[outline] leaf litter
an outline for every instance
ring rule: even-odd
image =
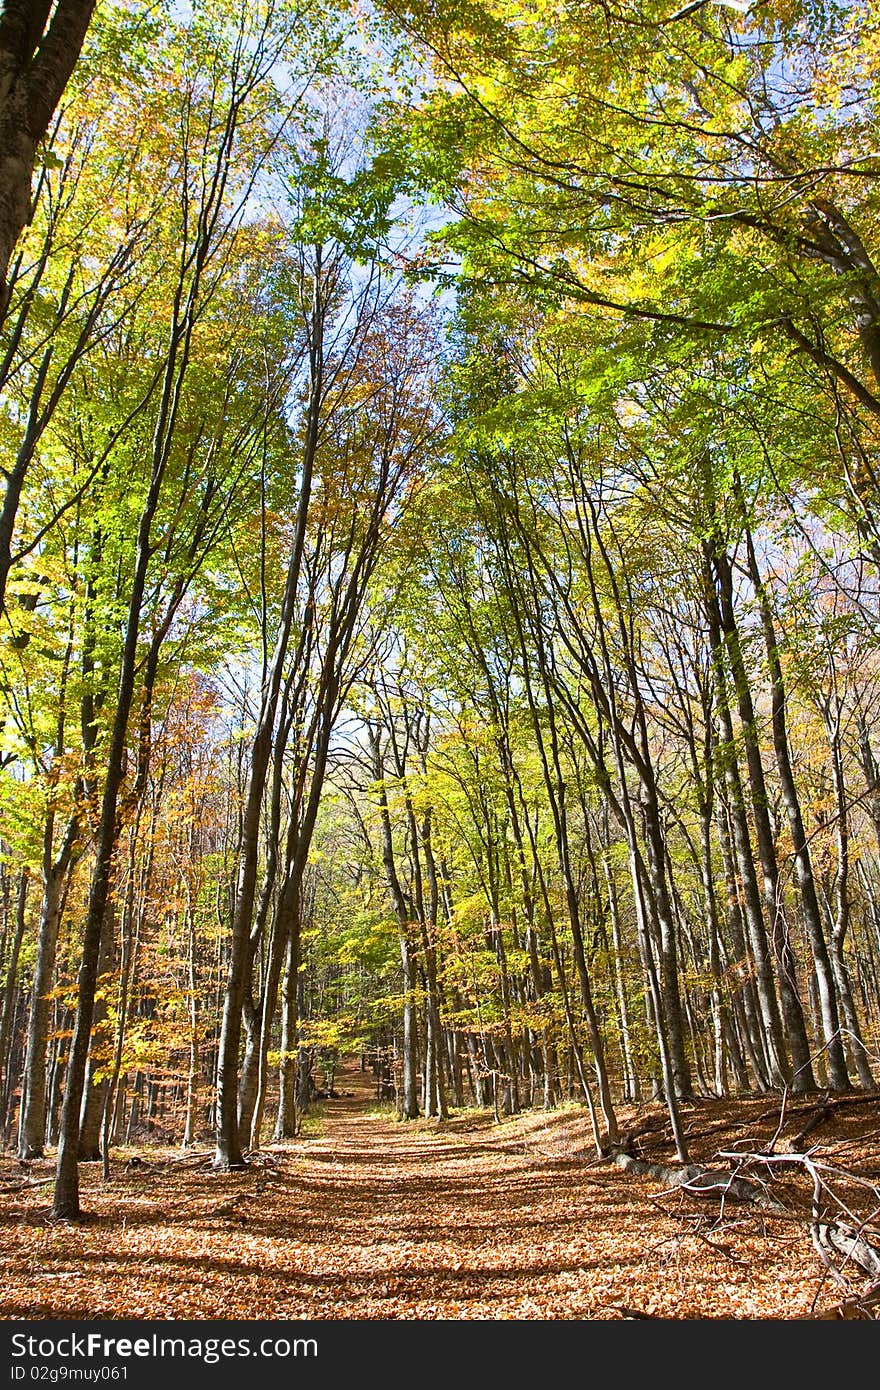
[[[48,1159],[23,1166],[9,1154],[0,1160],[0,1220],[4,1229],[0,1317],[11,1319],[537,1319],[692,1318],[787,1319],[840,1316],[841,1291],[815,1257],[804,1194],[788,1169],[784,1175],[787,1210],[782,1214],[700,1201],[698,1196],[594,1159],[585,1112],[571,1105],[549,1113],[533,1111],[497,1123],[485,1111],[458,1111],[450,1120],[403,1123],[375,1109],[368,1076],[352,1068],[339,1078],[342,1097],[323,1103],[319,1135],[265,1148],[241,1173],[214,1173],[208,1150],[176,1156],[158,1149],[116,1152],[110,1182],[102,1183],[99,1164],[82,1165],[82,1201],[90,1219],[73,1225],[49,1220],[52,1165]],[[696,1102],[686,1113],[693,1160],[707,1163],[719,1152],[786,1143],[777,1108],[764,1098]],[[859,1103],[834,1105],[810,1151],[866,1179],[878,1175],[877,1097],[861,1098]],[[644,1106],[620,1115],[639,1135],[638,1148],[654,1162],[674,1161],[659,1107]],[[808,1105],[788,1114],[787,1130],[799,1130]]]

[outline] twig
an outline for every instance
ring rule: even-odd
[[[783,1090],[779,1118],[775,1132],[768,1146],[768,1152],[773,1153],[776,1144],[780,1136],[785,1120],[787,1107],[789,1096],[789,1088],[787,1082]]]
[[[665,1215],[688,1223],[691,1227],[689,1234],[701,1241],[714,1251],[723,1254],[733,1263],[739,1266],[744,1266],[748,1263],[733,1253],[729,1246],[711,1241],[703,1232],[698,1229],[698,1223],[704,1223],[707,1218],[701,1214],[694,1214],[681,1211],[673,1212],[664,1207],[660,1199],[649,1196],[648,1200]],[[665,1239],[683,1238],[679,1236]],[[713,1223],[710,1229],[715,1229]],[[659,1248],[655,1245],[652,1249]]]

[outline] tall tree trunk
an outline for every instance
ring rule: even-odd
[[[134,691],[138,631],[149,557],[149,533],[158,497],[158,487],[141,517],[136,568],[129,609],[126,638],[101,806],[101,815],[95,846],[95,861],[85,925],[78,983],[78,999],[75,1024],[68,1061],[58,1149],[53,1214],[56,1219],[76,1219],[80,1216],[78,1166],[79,1126],[99,966],[101,935],[110,897],[112,868],[116,849],[118,801],[124,775],[125,742]]]
[[[281,1051],[279,1063],[279,1096],[274,1137],[276,1141],[296,1137],[296,1055],[298,962],[296,944],[291,936],[287,944],[282,990],[281,1013]]]
[[[524,665],[526,691],[534,736],[539,754],[554,827],[556,850],[571,933],[582,1003],[594,1065],[600,1104],[610,1142],[616,1142],[619,1132],[609,1081],[604,1045],[595,1008],[584,948],[578,889],[572,867],[565,800],[566,786],[562,769],[552,676],[549,669],[545,638],[538,619],[531,629],[540,682],[546,704],[546,722],[539,710],[532,679],[529,673],[532,662],[524,626],[518,610],[514,614],[520,651]],[[506,577],[516,604],[519,597],[519,589],[510,555],[505,555],[508,571]],[[534,591],[538,583],[534,571],[530,570],[529,579]]]
[[[187,886],[187,901],[186,916],[188,997],[187,1001],[189,1058],[187,1075],[185,1120],[182,1145],[185,1149],[194,1143],[198,1132],[199,1095],[201,1078],[200,1037],[200,1015],[196,961],[196,926],[192,900]]]
[[[95,1055],[96,1047],[99,1054],[107,1048],[109,1041],[106,1035],[107,1001],[104,993],[98,992],[93,1012],[89,1057],[81,1111],[78,1153],[79,1161],[95,1162],[101,1159],[101,1122],[110,1083],[107,1067],[108,1057]],[[98,980],[109,973],[113,966],[115,910],[112,900],[107,903],[99,948]]]
[[[718,755],[720,759],[727,792],[727,806],[740,879],[743,913],[749,937],[754,964],[756,986],[765,1033],[764,1041],[773,1082],[782,1087],[790,1077],[772,968],[770,947],[764,922],[738,761],[726,682],[721,614],[711,566],[711,547],[707,541],[704,545],[704,591],[714,672],[719,740]]]
[[[52,849],[54,817],[50,813],[44,835],[43,884],[34,973],[19,1129],[18,1153],[22,1159],[42,1157],[47,1135],[46,1082],[47,1040],[51,990],[53,985],[58,935],[66,887],[79,833],[77,820],[73,818],[69,821],[61,848],[55,856]]]
[[[380,729],[371,727],[368,732],[371,744],[374,780],[376,784],[381,825],[382,857],[386,880],[397,920],[403,985],[402,1094],[402,1112],[405,1119],[416,1119],[419,1114],[417,1089],[418,1055],[418,1034],[415,1003],[417,980],[411,932],[412,913],[400,882],[395,862],[392,828],[384,778]]]
[[[211,217],[204,218],[192,254],[192,276],[188,289],[178,284],[151,449],[149,482],[137,525],[133,566],[115,704],[108,741],[106,765],[94,846],[94,864],[84,927],[76,1016],[68,1061],[58,1147],[53,1212],[55,1219],[77,1219],[80,1215],[78,1168],[79,1126],[99,966],[101,934],[111,895],[112,874],[119,832],[119,800],[125,774],[126,746],[136,686],[140,632],[149,566],[153,551],[152,528],[164,484],[189,357],[201,277],[214,227]],[[216,158],[222,162],[233,129],[227,130]],[[163,621],[166,632],[174,613],[170,603]],[[222,191],[222,183],[215,185],[208,200]],[[183,596],[183,589],[175,590],[178,603]]]
[[[418,1092],[418,1032],[415,1001],[417,978],[412,948],[406,927],[399,930],[399,943],[402,972],[403,998],[402,1073],[402,1115],[407,1120],[419,1118]]]
[[[309,380],[304,446],[294,529],[273,652],[263,676],[259,715],[249,754],[248,775],[237,864],[227,976],[218,1053],[217,1090],[217,1126],[214,1166],[222,1170],[243,1167],[238,1114],[238,1074],[243,1004],[251,957],[251,933],[256,889],[262,803],[272,751],[283,671],[295,615],[307,536],[307,528],[318,444],[324,385],[324,335],[325,315],[322,253],[319,247],[314,255],[312,304],[308,318]]]
[[[712,863],[712,817],[711,808],[704,798],[700,807],[700,872],[703,890],[703,898],[708,938],[714,1049],[714,1089],[719,1098],[727,1094],[728,1039],[730,1032],[727,1005],[724,995],[719,924]],[[741,1084],[743,1077],[741,1060],[738,1068],[734,1063],[734,1070],[738,1072],[737,1080]]]
[[[283,883],[279,899],[277,916],[272,928],[261,996],[258,1058],[255,1099],[249,1126],[250,1146],[254,1151],[260,1148],[263,1117],[268,1079],[268,1054],[273,1020],[275,1016],[282,973],[290,941],[300,942],[300,884],[293,875]],[[241,1129],[244,1133],[244,1118]]]
[[[840,735],[841,712],[839,708],[832,719],[829,709],[826,715],[826,724],[832,756],[832,772],[836,805],[837,875],[835,885],[835,909],[831,933],[831,954],[841,1011],[849,1039],[850,1050],[861,1086],[868,1090],[874,1090],[874,1082],[853,997],[849,972],[844,952],[844,945],[850,926],[850,865],[848,812]],[[829,1075],[831,1070],[829,1056]]]
[[[612,869],[607,852],[601,857],[606,881],[612,937],[615,987],[619,1015],[621,1038],[621,1049],[624,1077],[624,1099],[636,1103],[641,1101],[641,1084],[634,1058],[632,1044],[632,1020],[624,970],[624,956],[618,897]]]
[[[653,912],[659,928],[659,973],[673,1081],[677,1098],[688,1098],[691,1093],[691,1075],[684,1038],[682,1001],[679,983],[675,918],[666,873],[668,857],[653,773],[653,769],[641,779],[645,794],[642,806]]]
[[[636,890],[647,913],[645,943],[650,974],[654,972],[652,929],[656,927],[659,956],[659,985],[663,999],[654,999],[660,1051],[670,1070],[663,1083],[674,1087],[670,1119],[683,1162],[684,1141],[674,1101],[691,1095],[692,1082],[684,1037],[683,1014],[678,973],[676,928],[666,870],[668,858],[660,813],[658,788],[641,682],[624,600],[619,587],[617,570],[608,551],[594,497],[583,489],[578,514],[578,531],[587,559],[586,576],[591,598],[601,665],[597,663],[590,646],[584,646],[592,687],[611,734],[620,787],[619,798],[625,821],[633,818],[631,798],[626,783],[625,763],[628,758],[641,782],[647,865],[637,842],[634,824],[631,833],[631,864],[641,872],[647,867],[647,880]],[[617,699],[608,633],[591,557],[595,549],[601,555],[613,602],[617,636],[621,646],[632,705],[632,730],[621,715]]]
[[[878,847],[880,849],[880,771],[872,748],[869,729],[865,715],[860,715],[858,723],[858,759],[864,775],[866,788],[868,792],[868,808]]]
[[[434,1073],[429,1094],[431,1109],[425,1111],[444,1121],[448,1116],[443,1061],[445,1051],[441,1012],[441,993],[438,978],[437,937],[440,900],[437,870],[432,841],[432,815],[429,807],[423,815],[420,826],[421,846],[425,861],[425,875],[427,883],[427,892],[423,907],[423,945],[427,984],[428,1025],[434,1054]],[[427,775],[426,749],[422,749],[422,772]]]
[[[768,1035],[762,1031],[760,1006],[754,977],[753,964],[746,940],[741,899],[735,868],[729,812],[726,804],[718,801],[715,819],[722,859],[727,898],[727,934],[730,945],[728,973],[732,981],[731,998],[744,1050],[748,1057],[757,1090],[764,1091],[770,1088],[772,1071],[768,1054]]]
[[[250,991],[246,988],[242,1003],[242,1020],[244,1024],[245,1042],[239,1073],[237,1099],[237,1129],[242,1142],[248,1142],[256,1099],[258,1082],[262,1016],[260,1007],[250,996]]]
[[[760,606],[764,641],[771,684],[772,733],[781,790],[793,846],[795,874],[800,894],[804,924],[813,959],[824,1041],[831,1084],[834,1089],[845,1091],[850,1085],[840,1033],[835,984],[822,924],[809,847],[791,761],[786,712],[786,693],[770,599],[759,569],[751,533],[747,527],[746,537],[749,572]]]
[[[783,1022],[792,1065],[791,1088],[794,1092],[804,1092],[814,1088],[809,1043],[798,988],[794,955],[791,948],[784,908],[754,707],[734,610],[732,569],[726,551],[713,546],[711,557],[719,583],[721,628],[734,685],[742,730],[751,799],[751,807],[763,877],[764,902],[770,927],[770,940],[776,963]]]
[[[0,1135],[6,1135],[10,1094],[10,1057],[12,1045],[15,1008],[18,991],[18,966],[26,922],[26,907],[30,880],[28,872],[25,868],[20,873],[15,905],[14,924],[12,935],[5,961],[6,975],[0,1012]]]

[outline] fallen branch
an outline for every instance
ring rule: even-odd
[[[861,1234],[842,1224],[817,1221],[815,1225],[816,1233],[816,1241],[820,1248],[830,1254],[834,1254],[844,1257],[844,1262],[851,1261],[867,1274],[876,1280],[880,1280],[880,1252],[863,1238]]]
[[[874,1284],[862,1295],[845,1299],[832,1307],[816,1316],[823,1320],[876,1320],[878,1305],[880,1305],[880,1284]]]
[[[828,1220],[824,1205],[827,1196],[834,1202],[838,1210],[855,1220],[848,1208],[833,1191],[826,1180],[826,1173],[842,1178],[870,1191],[878,1199],[880,1192],[875,1185],[851,1173],[817,1159],[809,1152],[785,1154],[741,1154],[736,1156],[739,1162],[763,1166],[771,1170],[777,1166],[801,1166],[810,1177],[813,1190],[809,1227],[813,1245],[822,1263],[844,1292],[850,1292],[845,1272],[847,1265],[854,1265],[873,1280],[870,1293],[871,1304],[877,1302],[874,1293],[880,1279],[880,1250],[864,1238],[864,1221],[855,1228],[839,1220]],[[864,1301],[870,1295],[863,1293],[855,1302],[867,1307]]]
[[[865,1179],[817,1159],[812,1151],[777,1154],[771,1151],[752,1153],[723,1151],[717,1156],[736,1165],[733,1170],[708,1168],[696,1164],[668,1165],[649,1162],[619,1149],[610,1158],[619,1168],[659,1180],[666,1189],[722,1201],[744,1202],[780,1214],[787,1214],[787,1208],[769,1192],[766,1182],[742,1175],[744,1169],[762,1169],[769,1175],[780,1169],[800,1168],[809,1176],[813,1188],[809,1229],[813,1246],[825,1269],[845,1295],[828,1317],[875,1317],[880,1300],[880,1249],[864,1236],[867,1221],[860,1221],[831,1187],[827,1177],[841,1178],[870,1191],[878,1202],[869,1220],[880,1211],[880,1189]],[[817,1108],[792,1143],[797,1144],[828,1118],[832,1108],[827,1100]],[[856,1271],[872,1280],[868,1289],[854,1295],[848,1275]],[[829,1214],[828,1205],[833,1202],[833,1218]]]
[[[792,1152],[800,1152],[805,1139],[818,1128],[829,1120],[835,1114],[835,1106],[826,1098],[810,1116],[807,1122],[789,1141],[789,1147]]]
[[[687,1223],[690,1228],[687,1234],[705,1244],[714,1252],[719,1253],[735,1264],[742,1267],[746,1266],[747,1262],[733,1253],[729,1246],[720,1242],[712,1241],[695,1223],[708,1224],[709,1218],[704,1214],[694,1214],[680,1211],[676,1212],[669,1210],[658,1198],[649,1198],[650,1203],[668,1218],[673,1218]],[[677,1234],[673,1237],[666,1238],[680,1240],[684,1237],[680,1234]],[[713,1222],[709,1229],[715,1229],[717,1223]]]
[[[695,1164],[669,1166],[651,1163],[619,1151],[611,1158],[615,1165],[632,1172],[652,1177],[662,1182],[668,1190],[682,1189],[696,1196],[723,1201],[747,1202],[766,1210],[784,1212],[786,1208],[768,1193],[762,1185],[740,1177],[728,1170],[709,1169]]]

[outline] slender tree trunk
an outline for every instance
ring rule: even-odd
[[[228,968],[218,1052],[217,1091],[217,1127],[214,1166],[222,1170],[241,1168],[243,1163],[238,1116],[238,1075],[243,1003],[250,962],[251,930],[256,890],[262,804],[272,749],[284,665],[294,620],[307,537],[307,527],[317,449],[324,384],[324,339],[323,262],[318,250],[313,270],[314,288],[308,327],[309,345],[309,389],[303,457],[295,524],[274,648],[263,679],[259,718],[250,751],[248,776],[236,874]]]
[[[615,988],[619,1014],[621,1038],[621,1049],[624,1077],[624,1099],[637,1103],[641,1101],[641,1085],[633,1054],[632,1043],[632,1021],[624,971],[624,956],[618,897],[612,869],[606,852],[602,857],[603,868],[606,881],[612,936]]]
[[[136,530],[134,555],[115,704],[108,740],[106,765],[94,846],[94,866],[84,927],[76,1017],[69,1055],[59,1138],[53,1211],[55,1219],[76,1219],[80,1216],[78,1166],[79,1123],[88,1057],[100,955],[101,934],[112,891],[112,877],[119,832],[119,800],[125,775],[126,747],[135,694],[142,619],[150,562],[154,552],[152,529],[165,482],[187,373],[204,269],[215,238],[222,235],[217,226],[227,182],[230,154],[245,92],[240,89],[237,102],[231,103],[212,155],[215,162],[212,176],[202,184],[202,199],[195,218],[196,229],[175,288],[170,328],[150,452],[148,483]],[[187,586],[180,582],[169,597],[160,628],[166,634]],[[55,18],[67,7],[71,16],[83,8],[83,0],[61,0],[55,11]],[[148,668],[158,660],[158,634],[146,655]],[[140,787],[148,769],[140,756],[136,780]]]
[[[844,953],[844,943],[850,928],[850,865],[848,812],[840,736],[840,713],[838,709],[835,719],[825,718],[832,756],[832,774],[835,793],[836,815],[837,873],[835,887],[835,910],[831,934],[831,954],[841,1011],[848,1035],[850,1052],[854,1061],[860,1085],[867,1090],[873,1090],[874,1082],[852,993],[850,976]],[[829,1055],[829,1074],[834,1076]]]
[[[298,880],[284,882],[279,899],[277,918],[271,933],[261,1000],[256,1094],[249,1128],[251,1149],[256,1150],[260,1147],[263,1116],[268,1078],[268,1056],[272,1023],[275,1016],[282,973],[290,941],[300,941],[300,896]]]
[[[418,1033],[415,998],[417,979],[412,950],[405,930],[401,930],[399,936],[402,973],[403,1000],[402,1073],[402,1117],[408,1120],[418,1118],[419,1110],[417,1087],[418,1077]]]
[[[47,1136],[46,1085],[47,1040],[51,990],[53,985],[58,936],[67,881],[78,836],[77,821],[69,821],[62,847],[56,857],[52,855],[53,819],[50,815],[45,831],[42,899],[37,939],[37,955],[35,963],[19,1129],[18,1153],[22,1159],[42,1157]]]
[[[296,1049],[297,1019],[297,987],[298,963],[296,945],[291,936],[287,944],[282,990],[281,1013],[281,1052],[279,1064],[279,1096],[274,1137],[276,1141],[296,1137]]]
[[[20,874],[15,909],[15,925],[5,962],[6,974],[0,1018],[0,1134],[6,1135],[10,1094],[10,1064],[15,1016],[15,1008],[18,992],[18,966],[26,922],[26,906],[30,881],[28,872],[25,868]]]
[[[106,995],[99,990],[94,1005],[89,1056],[81,1111],[78,1156],[80,1162],[95,1162],[101,1160],[101,1121],[109,1091],[108,1058],[105,1054],[109,1044],[106,1030],[107,1010]],[[113,967],[115,910],[112,899],[108,904],[102,929],[99,953],[98,980],[110,972]]]
[[[750,575],[760,606],[765,647],[770,675],[773,741],[781,790],[793,846],[795,874],[800,894],[804,925],[811,950],[830,1079],[833,1089],[845,1091],[850,1085],[840,1034],[838,1010],[832,968],[823,930],[810,853],[791,761],[786,712],[786,694],[771,604],[758,565],[751,534],[747,528],[746,537]]]
[[[753,963],[746,941],[741,898],[735,869],[734,856],[729,825],[730,819],[726,805],[719,801],[716,808],[715,824],[717,829],[723,864],[728,906],[727,917],[727,933],[730,945],[728,972],[730,978],[738,983],[731,988],[732,1006],[738,1022],[744,1050],[748,1057],[756,1087],[760,1092],[769,1089],[772,1072],[768,1056],[768,1035],[762,1032],[760,1007],[755,983]]]
[[[731,831],[739,870],[743,913],[749,936],[755,971],[755,979],[764,1030],[764,1039],[772,1080],[779,1087],[787,1083],[789,1070],[771,962],[771,953],[763,917],[736,749],[725,676],[721,616],[710,565],[710,549],[707,542],[704,575],[704,587],[716,690],[716,712],[720,734],[718,752],[726,784]]]
[[[402,1091],[402,1110],[404,1119],[416,1119],[419,1114],[417,1089],[418,1055],[418,1034],[415,1002],[417,979],[411,935],[411,911],[398,877],[394,855],[393,835],[384,778],[379,728],[370,730],[374,778],[378,788],[377,795],[381,821],[382,857],[386,880],[397,917],[403,988]]]
[[[878,847],[880,850],[880,770],[873,752],[868,724],[863,714],[858,721],[858,759],[864,775],[866,789],[869,794],[867,804]]]
[[[99,967],[102,930],[110,901],[113,864],[117,848],[119,799],[125,773],[126,743],[135,691],[140,627],[149,565],[152,553],[151,533],[168,462],[171,435],[187,361],[196,289],[192,288],[185,326],[175,323],[155,430],[150,480],[137,528],[134,570],[131,583],[115,708],[111,727],[99,822],[95,838],[93,872],[84,929],[76,1018],[68,1062],[59,1139],[53,1211],[55,1219],[76,1219],[80,1216],[78,1170],[79,1127]]]
[[[504,784],[505,796],[516,853],[521,899],[526,919],[526,944],[532,988],[537,1006],[546,992],[543,972],[539,958],[539,940],[535,917],[536,908],[534,892],[530,882],[517,793],[521,796],[521,786],[511,753],[507,720],[496,691],[490,668],[481,647],[478,647],[478,658],[489,689],[497,730],[496,740],[499,764]],[[544,1025],[540,1031],[542,1098],[543,1109],[550,1110],[555,1106],[554,1072],[554,1052],[550,1025]]]
[[[182,1143],[183,1148],[191,1147],[197,1137],[198,1123],[199,1095],[201,1079],[199,998],[196,962],[196,925],[192,902],[188,900],[186,915],[187,947],[187,971],[188,993],[187,1007],[189,1038],[189,1057],[187,1077],[185,1122]]]
[[[704,799],[700,809],[700,871],[709,948],[709,970],[711,978],[711,1004],[714,1050],[714,1089],[719,1098],[727,1094],[727,1078],[729,1022],[724,994],[719,925],[712,862],[711,808]]]
[[[650,885],[641,856],[632,808],[625,778],[625,766],[618,740],[612,731],[619,782],[620,798],[629,849],[630,869],[636,908],[637,926],[641,943],[643,962],[647,979],[647,995],[653,1013],[667,1108],[678,1157],[683,1164],[688,1161],[687,1143],[678,1105],[679,1100],[672,1053],[668,1043],[668,1023],[665,1010],[665,1002],[654,957],[648,890]]]
[[[529,673],[529,654],[523,624],[516,614],[517,634],[526,673],[526,690],[534,734],[539,753],[554,826],[557,856],[562,880],[580,987],[581,999],[593,1056],[600,1104],[610,1142],[616,1142],[619,1132],[608,1076],[604,1045],[595,1009],[584,947],[578,891],[572,869],[565,802],[565,781],[562,771],[552,687],[543,635],[537,628],[532,630],[541,683],[547,704],[546,726],[538,709]],[[512,573],[507,577],[513,583]]]
[[[642,806],[646,831],[647,865],[652,892],[651,897],[659,930],[659,972],[672,1074],[677,1098],[688,1098],[691,1093],[691,1079],[683,1028],[683,1013],[679,980],[675,921],[666,874],[667,853],[653,773],[646,782],[643,778],[645,796]]]
[[[420,830],[421,847],[424,856],[427,893],[423,908],[423,945],[427,984],[428,1025],[434,1051],[434,1073],[430,1090],[431,1111],[425,1110],[443,1121],[448,1117],[443,1062],[445,1049],[441,1013],[441,993],[438,979],[437,940],[440,899],[436,864],[433,851],[431,811],[428,807],[421,821]],[[426,750],[422,749],[422,772],[427,773]]]
[[[245,1042],[239,1072],[237,1102],[237,1123],[238,1133],[242,1141],[249,1140],[252,1119],[257,1093],[262,1020],[260,1007],[250,998],[249,990],[245,990],[242,1003],[242,1020],[244,1024]]]
[[[719,583],[720,603],[719,608],[724,645],[733,678],[742,730],[757,846],[763,873],[763,896],[770,928],[770,940],[776,964],[782,1015],[792,1065],[791,1088],[794,1092],[804,1092],[814,1088],[809,1044],[798,989],[795,964],[784,909],[753,700],[743,657],[733,602],[733,580],[729,558],[723,549],[713,548],[712,559]]]
[[[520,1102],[516,1056],[511,1019],[512,1007],[512,992],[503,933],[500,923],[496,898],[492,905],[487,936],[487,946],[494,953],[498,968],[503,1026],[503,1049],[493,1036],[493,1042],[499,1077],[503,1082],[503,1108],[505,1115],[519,1114]]]

